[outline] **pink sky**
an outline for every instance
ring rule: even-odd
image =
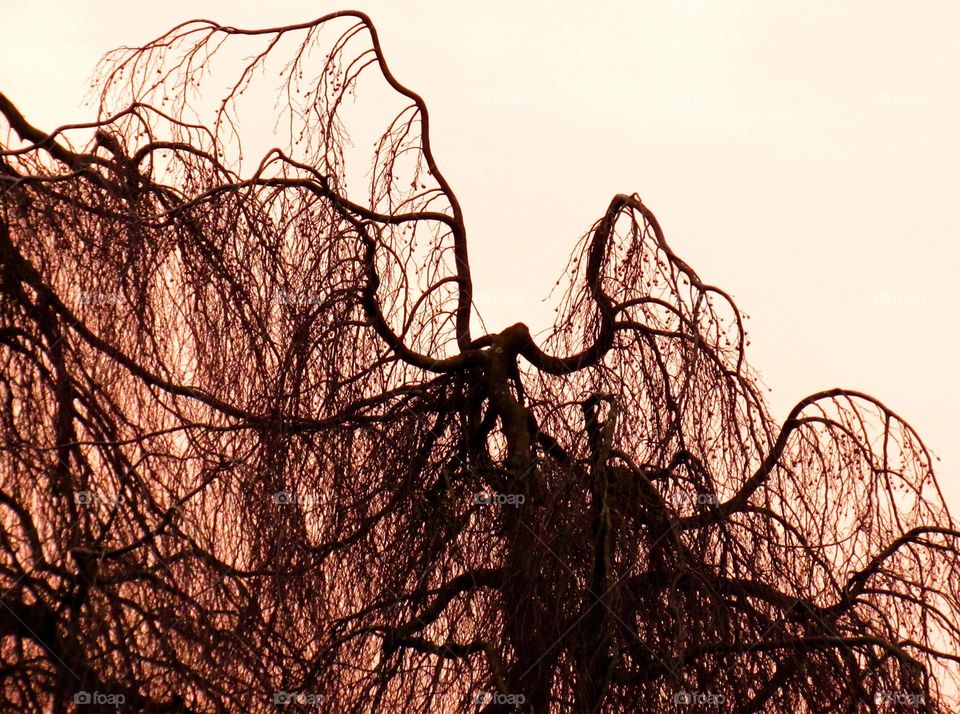
[[[954,513],[960,513],[960,446],[952,431],[960,395],[958,322],[960,263],[960,49],[960,3],[932,0],[911,6],[892,2],[584,3],[548,2],[466,4],[365,2],[351,7],[371,14],[396,77],[425,97],[432,114],[434,154],[462,203],[468,227],[477,305],[492,330],[523,320],[535,331],[548,325],[553,305],[541,302],[559,275],[577,238],[600,215],[614,193],[637,192],[656,213],[673,248],[706,279],[730,292],[751,319],[749,359],[769,386],[773,414],[782,419],[795,401],[818,389],[840,386],[872,393],[912,423],[941,459],[939,477]],[[0,14],[0,88],[42,129],[91,117],[80,104],[98,57],[116,45],[140,43],[193,16],[251,28],[303,21],[349,5],[294,2],[131,2],[75,0],[68,3],[10,0]]]

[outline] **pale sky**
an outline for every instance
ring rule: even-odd
[[[561,272],[573,245],[617,193],[637,192],[656,214],[673,249],[706,280],[728,291],[750,318],[748,359],[764,378],[777,419],[806,394],[836,385],[872,393],[912,423],[941,460],[938,473],[954,514],[960,516],[960,446],[952,430],[960,397],[957,281],[960,276],[960,45],[960,4],[957,0],[824,2],[461,2],[214,2],[171,0],[156,2],[5,0],[0,13],[0,89],[41,129],[91,118],[80,105],[98,57],[118,44],[140,44],[188,18],[203,17],[238,26],[259,27],[303,21],[348,7],[368,12],[378,27],[386,56],[397,78],[425,97],[430,110],[435,157],[463,204],[478,306],[493,330],[523,320],[535,332],[548,324],[553,306],[542,301]]]

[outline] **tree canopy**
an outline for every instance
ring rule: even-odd
[[[338,12],[301,25],[247,31],[202,20],[183,23],[144,46],[117,50],[101,66],[96,120],[42,131],[0,93],[0,671],[4,709],[205,712],[336,709],[343,712],[528,711],[949,711],[955,697],[960,638],[959,536],[938,488],[930,454],[915,431],[889,407],[865,393],[835,388],[802,398],[781,425],[772,418],[748,362],[742,314],[726,292],[706,282],[670,248],[653,213],[637,194],[615,196],[573,250],[555,326],[541,341],[521,322],[498,333],[478,334],[462,209],[432,154],[425,101],[392,76],[372,22],[359,12]]]

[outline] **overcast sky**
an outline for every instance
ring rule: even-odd
[[[637,192],[657,215],[672,246],[706,280],[726,289],[749,316],[750,361],[770,388],[772,411],[781,420],[795,401],[815,390],[839,386],[871,392],[912,423],[942,460],[938,472],[954,513],[960,513],[960,444],[953,433],[960,396],[957,281],[960,276],[960,48],[960,1],[890,2],[534,2],[471,3],[363,2],[352,6],[321,2],[154,2],[5,0],[0,15],[0,89],[42,129],[90,117],[80,104],[98,57],[119,44],[140,44],[187,18],[204,17],[239,26],[268,26],[305,20],[346,7],[366,11],[376,23],[395,76],[426,98],[431,113],[435,156],[465,209],[478,305],[491,329],[526,321],[534,331],[547,326],[553,306],[543,302],[576,240],[603,211],[613,194]]]

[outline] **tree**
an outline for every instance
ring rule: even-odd
[[[119,50],[104,59],[97,121],[41,132],[0,94],[7,139],[0,147],[0,358],[3,366],[0,467],[0,627],[4,707],[24,711],[113,710],[218,712],[329,707],[347,711],[948,711],[960,660],[960,537],[938,490],[929,453],[913,429],[882,402],[852,390],[832,389],[801,399],[783,424],[774,423],[747,363],[742,315],[726,293],[706,283],[671,250],[653,213],[637,195],[616,195],[573,252],[555,329],[539,344],[523,324],[475,337],[466,231],[457,198],[433,160],[425,102],[392,76],[369,18],[343,11],[300,25],[250,31],[192,20],[139,48]],[[263,143],[261,77],[280,77],[276,119],[286,140],[243,174],[243,147]],[[212,101],[220,70],[233,73],[222,101]]]

